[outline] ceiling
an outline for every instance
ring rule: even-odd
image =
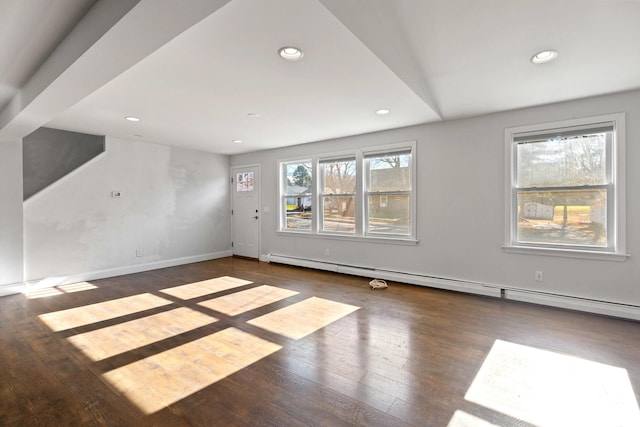
[[[640,1],[600,0],[482,0],[190,0],[184,3],[173,0],[1,0],[0,9],[0,140],[20,139],[41,126],[146,141],[224,154],[235,154],[424,123],[442,121],[640,88]],[[277,55],[278,48],[292,45],[304,50],[304,58],[297,62],[286,62]],[[537,66],[530,62],[531,55],[543,49],[556,49],[559,54],[555,61]],[[126,115],[142,119],[136,124],[123,119]],[[376,109],[389,109],[387,116],[375,115]]]

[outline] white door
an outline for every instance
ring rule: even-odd
[[[259,208],[260,204],[259,196],[260,174],[259,165],[254,165],[243,167],[234,167],[231,169],[232,217],[232,250],[234,255],[259,259],[260,216]]]

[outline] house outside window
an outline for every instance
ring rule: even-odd
[[[283,228],[288,230],[303,231],[312,231],[312,164],[311,160],[302,160],[300,161],[287,162],[281,164],[281,169],[284,176],[281,194],[281,198],[280,209],[283,214],[282,217]]]
[[[366,177],[366,234],[377,234],[410,235],[412,231],[411,226],[412,221],[411,214],[412,210],[411,206],[412,200],[411,151],[371,154],[365,155]]]
[[[624,114],[612,115],[525,127],[507,129],[505,134],[508,160],[507,221],[505,249],[554,250],[558,255],[571,252],[575,255],[598,254],[624,255]]]

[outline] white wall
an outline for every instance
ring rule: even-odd
[[[260,163],[262,167],[262,204],[270,210],[262,214],[261,254],[289,255],[344,264],[388,269],[425,275],[474,281],[626,304],[640,305],[640,221],[640,168],[634,167],[640,163],[640,91],[630,92],[472,118],[412,127],[280,149],[232,156],[231,165]],[[623,262],[563,258],[540,255],[507,254],[503,250],[505,213],[504,175],[504,128],[509,127],[617,112],[626,112],[627,137],[626,144],[627,186],[627,250],[632,256]],[[418,246],[408,246],[277,235],[277,160],[294,157],[404,141],[417,140],[418,218]],[[544,283],[534,282],[535,270],[544,271]],[[330,256],[325,256],[325,249],[330,249]]]
[[[230,159],[225,156],[136,141],[123,140],[107,137],[105,152],[29,199],[24,204],[24,234],[25,282],[56,277],[100,272],[102,277],[127,272],[162,266],[176,260],[195,260],[230,254],[228,169]],[[111,191],[120,191],[122,195],[119,199],[111,197]],[[141,257],[136,256],[137,248],[141,250]]]
[[[22,281],[23,271],[23,247],[22,232],[23,228],[22,205],[22,147],[20,141],[0,141],[0,286]]]

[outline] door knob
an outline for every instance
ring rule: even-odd
[[[257,215],[252,218],[257,219],[258,219],[258,216]]]

